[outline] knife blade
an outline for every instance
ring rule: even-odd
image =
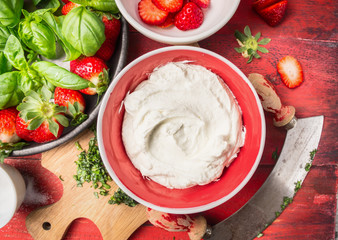
[[[321,135],[323,123],[323,116],[316,116],[297,120],[296,126],[288,131],[284,145],[278,160],[274,168],[265,182],[253,197],[249,200],[247,204],[234,214],[222,222],[217,224],[211,228],[211,232],[207,233],[204,239],[215,240],[221,240],[252,239],[257,236],[260,232],[273,222],[276,217],[276,212],[281,212],[281,207],[284,197],[293,198],[295,191],[295,184],[300,181],[302,182],[308,172],[305,170],[306,164],[310,162],[310,152],[317,148]]]
[[[294,116],[296,112],[292,106],[283,106],[272,84],[260,74],[250,74],[249,79],[255,88],[261,100],[264,109],[274,113],[274,126],[284,126],[287,130],[285,142],[280,155],[274,168],[265,182],[252,198],[240,209],[227,219],[207,229],[203,239],[212,240],[239,240],[253,239],[263,230],[275,220],[276,214],[280,213],[284,200],[291,200],[294,196],[296,191],[295,186],[299,187],[305,178],[308,172],[306,169],[307,164],[312,161],[310,154],[313,150],[317,149],[320,139],[324,121],[324,117],[320,116],[298,119]]]

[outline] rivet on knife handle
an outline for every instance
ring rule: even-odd
[[[274,114],[273,122],[276,127],[284,127],[287,129],[293,128],[296,122],[295,113],[295,108],[292,106],[286,106],[282,104],[280,99],[273,85],[265,78],[260,74],[256,73],[252,73],[247,77],[253,85],[256,91],[260,98],[262,105],[265,110]]]

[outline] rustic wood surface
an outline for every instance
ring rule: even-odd
[[[337,20],[338,2],[334,0],[289,0],[287,13],[283,22],[279,26],[273,27],[268,26],[251,8],[251,0],[242,0],[237,11],[228,24],[215,34],[199,43],[201,47],[215,52],[225,57],[236,65],[247,75],[252,72],[257,72],[266,76],[275,86],[284,104],[295,106],[297,117],[306,117],[320,115],[325,116],[323,133],[313,165],[301,188],[296,195],[294,200],[272,225],[265,230],[262,239],[309,239],[330,240],[335,238],[335,217],[336,213],[338,173],[337,156],[337,57]],[[25,223],[26,216],[35,208],[56,202],[62,197],[62,185],[58,177],[42,167],[40,161],[31,161],[41,159],[41,154],[23,158],[7,159],[6,162],[16,167],[28,180],[28,187],[31,194],[27,196],[23,204],[10,223],[0,230],[0,239],[32,239],[27,230]],[[226,218],[237,210],[257,191],[271,171],[275,162],[271,155],[275,150],[280,151],[283,145],[285,134],[283,130],[273,127],[271,115],[266,113],[267,129],[267,137],[263,157],[260,165],[253,177],[244,189],[226,203],[216,208],[203,213],[210,224],[214,224]],[[243,30],[245,25],[249,25],[253,33],[262,32],[262,36],[273,39],[267,46],[270,52],[262,55],[262,59],[256,60],[249,64],[233,48],[238,46],[233,35],[235,30]],[[276,69],[276,65],[279,59],[286,55],[292,55],[300,61],[304,71],[304,81],[301,86],[295,89],[289,89],[281,81]],[[63,239],[102,239],[101,233],[92,221],[81,217],[72,223]],[[153,41],[143,36],[134,29],[130,27],[130,43],[128,55],[128,62],[147,52],[167,45]],[[131,236],[129,240],[174,239],[188,239],[187,233],[170,233],[146,223]]]

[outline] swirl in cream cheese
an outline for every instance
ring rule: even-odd
[[[169,188],[186,188],[194,186],[207,184],[218,179],[222,173],[225,166],[229,166],[243,145],[245,133],[243,129],[241,111],[232,93],[220,78],[212,72],[201,66],[182,62],[167,64],[156,69],[151,73],[148,79],[144,81],[131,93],[126,96],[124,101],[125,113],[122,129],[122,137],[127,154],[135,167],[145,176],[160,184]]]

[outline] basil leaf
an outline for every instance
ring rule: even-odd
[[[93,8],[97,10],[104,11],[108,11],[112,13],[118,13],[119,11],[115,2],[115,0],[72,0],[72,2],[77,3],[84,6],[88,6]]]
[[[6,27],[1,27],[0,25],[0,51],[3,51],[5,47],[7,39],[8,39],[11,34],[8,28]]]
[[[42,61],[38,62],[34,62],[32,65],[33,68],[43,76],[47,79],[47,81],[51,83],[55,86],[56,86],[69,89],[76,90],[84,89],[92,85],[90,81],[87,80],[82,78],[75,74],[70,72],[67,70],[53,63],[45,61]]]
[[[7,41],[5,46],[4,53],[6,57],[13,67],[19,70],[23,70],[27,68],[28,68],[28,64],[26,60],[24,55],[24,51],[20,42],[14,35],[10,35]]]
[[[4,73],[9,72],[12,70],[12,66],[5,56],[3,52],[0,52],[0,75]]]
[[[39,12],[35,13],[28,13],[27,11],[23,10],[25,16],[24,20],[20,22],[18,30],[19,35],[21,40],[31,49],[45,57],[49,59],[52,59],[56,57],[56,41],[54,33],[44,21],[42,21],[42,18],[38,16]]]
[[[65,16],[61,16],[57,17],[52,14],[53,13],[47,12],[41,16],[44,20],[54,32],[56,35],[60,40],[59,42],[64,50],[66,54],[66,58],[65,61],[69,61],[74,60],[80,57],[81,53],[74,48],[65,38],[62,33],[62,24]]]
[[[93,56],[101,46],[105,39],[104,31],[105,29],[103,22],[99,18],[99,17],[84,7],[77,7],[70,11],[66,16],[63,22],[62,29],[62,33],[67,41],[77,50],[86,56]]]
[[[51,9],[52,12],[55,12],[60,6],[60,2],[57,0],[33,0],[34,5],[38,8],[43,9]]]
[[[1,0],[0,3],[0,24],[4,26],[13,27],[14,27],[19,23],[22,9],[23,8],[24,0]]]
[[[20,78],[20,74],[17,70],[12,72],[8,72],[0,75],[0,109],[4,109],[9,107],[18,105],[22,100],[24,96],[24,95],[21,91],[18,86],[18,83]]]
[[[20,72],[21,76],[20,83],[20,87],[22,92],[26,93],[31,90],[37,91],[39,89],[44,85],[45,85],[45,79],[40,76],[39,73],[30,67],[29,67],[21,71]]]

